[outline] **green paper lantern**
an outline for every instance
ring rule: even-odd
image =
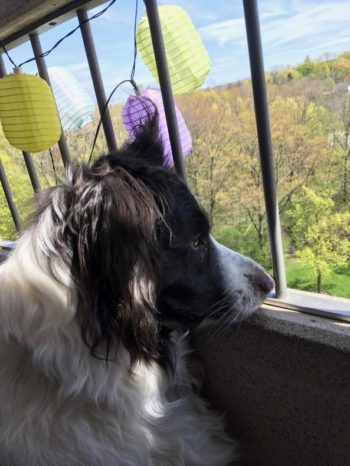
[[[181,7],[175,6],[162,6],[158,8],[163,36],[168,65],[169,72],[172,88],[174,94],[179,94],[191,91],[201,86],[204,82],[210,70],[211,65],[209,56],[200,36],[187,13]],[[159,82],[149,27],[148,18],[144,16],[139,23],[136,37],[138,50],[144,62],[155,79]]]

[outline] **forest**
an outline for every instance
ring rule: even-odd
[[[294,288],[350,298],[350,51],[336,57],[327,55],[317,60],[306,59],[298,66],[284,68],[266,73],[274,157],[288,286]],[[224,244],[253,258],[271,270],[271,262],[262,185],[251,83],[248,79],[219,87],[209,88],[178,96],[176,100],[192,136],[193,148],[186,161],[190,186],[207,212],[213,227],[214,236]],[[0,130],[0,157],[6,171],[20,215],[24,219],[32,209],[31,199],[33,194],[21,153],[9,145]],[[53,147],[52,151],[33,155],[42,187],[54,186],[64,174],[58,147]],[[97,113],[93,122],[80,130],[66,133],[71,153],[77,162],[88,161],[98,120]],[[15,239],[16,233],[2,190],[0,196],[0,238]],[[120,143],[127,138],[120,120],[121,105],[116,105],[110,108],[117,139]],[[107,150],[101,134],[96,143],[94,157]]]

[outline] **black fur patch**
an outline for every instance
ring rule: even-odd
[[[162,321],[169,317],[180,319],[185,322],[204,317],[207,309],[223,292],[218,284],[210,253],[209,224],[206,216],[188,189],[175,173],[162,167],[163,149],[156,135],[156,118],[143,128],[132,143],[128,144],[116,153],[101,157],[90,167],[83,165],[74,167],[71,182],[48,192],[40,202],[39,210],[34,222],[39,225],[42,217],[49,212],[51,218],[49,246],[48,258],[52,254],[70,268],[75,285],[78,291],[78,318],[83,340],[95,357],[110,360],[120,341],[130,353],[131,366],[139,360],[149,362],[167,353],[167,332],[161,331]],[[199,247],[193,248],[195,239]]]

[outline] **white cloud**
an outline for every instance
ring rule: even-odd
[[[350,19],[350,8],[346,8],[343,2],[329,2],[321,4],[308,6],[304,4],[300,9],[291,16],[277,19],[272,21],[266,20],[262,20],[262,34],[265,45],[273,45],[280,46],[289,42],[305,39],[324,40],[331,35],[333,39],[345,29],[349,23]]]
[[[278,63],[282,66],[293,65],[301,62],[308,54],[315,58],[325,52],[333,52],[337,53],[350,48],[350,8],[348,8],[348,0],[327,1],[323,2],[316,0],[260,0],[259,4],[261,28],[265,65],[266,69],[270,69]],[[213,22],[198,29],[202,37],[210,48],[212,56],[212,69],[206,84],[217,84],[235,80],[249,75],[249,62],[243,10],[236,9],[231,15],[220,21]],[[215,53],[220,45],[220,54]]]
[[[294,2],[290,4],[290,10],[286,10],[280,2],[272,1],[262,2],[260,18],[261,18],[261,28],[264,45],[280,46],[289,42],[305,39],[323,40],[330,35],[333,40],[341,34],[344,35],[344,30],[348,30],[350,19],[350,8],[346,7],[346,3],[341,1],[329,2],[318,4],[311,4]],[[245,32],[244,17],[212,23],[199,29],[204,40],[215,41],[220,45],[245,41]],[[350,42],[350,32],[349,34],[349,44]]]
[[[67,65],[67,68],[73,73],[85,71],[89,70],[88,69],[88,65],[87,61],[84,62],[72,64]]]
[[[238,18],[236,19],[227,20],[210,24],[210,25],[199,28],[199,32],[204,40],[213,40],[217,41],[220,45],[224,45],[229,42],[234,41],[240,41],[245,40],[245,24],[243,18]]]

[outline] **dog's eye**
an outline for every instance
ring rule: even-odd
[[[199,249],[202,244],[203,244],[201,240],[198,238],[197,238],[191,242],[191,248],[195,250]]]

